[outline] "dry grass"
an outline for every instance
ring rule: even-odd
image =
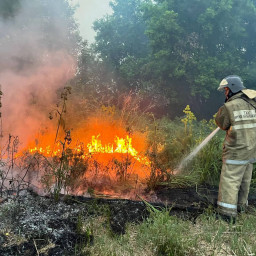
[[[95,239],[94,245],[86,250],[93,255],[108,255],[128,256],[137,255],[143,256],[158,255],[183,255],[222,256],[226,255],[243,256],[251,256],[255,255],[256,247],[256,239],[254,227],[256,216],[254,213],[240,215],[236,224],[231,225],[221,220],[216,220],[214,213],[206,213],[198,217],[195,223],[169,216],[168,211],[157,213],[153,213],[150,218],[139,225],[128,224],[126,234],[120,237],[112,236],[106,224],[107,220],[101,217],[93,221],[93,227]]]

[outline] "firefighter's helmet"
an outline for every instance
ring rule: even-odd
[[[220,82],[218,89],[220,91],[224,90],[225,87],[227,87],[233,92],[231,93],[236,93],[244,89],[246,89],[245,88],[242,81],[240,77],[235,75],[231,75],[226,77]]]

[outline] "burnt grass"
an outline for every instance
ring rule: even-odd
[[[26,191],[25,193],[17,198],[10,198],[0,203],[1,218],[0,227],[0,255],[6,256],[19,255],[83,255],[79,249],[85,246],[90,246],[94,244],[93,230],[88,229],[82,230],[81,225],[81,221],[99,216],[105,216],[106,221],[105,226],[109,230],[110,234],[119,236],[125,233],[125,227],[128,222],[139,223],[148,217],[150,213],[150,207],[145,202],[120,199],[89,198],[78,196],[64,196],[63,194],[58,202],[50,197],[42,197],[30,191]],[[209,205],[215,208],[217,199],[217,187],[206,186],[183,188],[170,188],[161,186],[155,189],[156,196],[158,203],[149,203],[155,208],[159,210],[171,207],[170,214],[194,222],[199,215],[202,214]],[[249,197],[249,203],[256,206],[256,198]]]

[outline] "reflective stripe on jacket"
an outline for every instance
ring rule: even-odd
[[[215,120],[217,124],[221,129],[226,130],[226,136],[224,141],[223,150],[223,160],[228,164],[234,164],[238,165],[251,163],[256,161],[256,102],[252,99],[248,98],[243,92],[239,92],[239,93],[231,97],[219,110],[216,116]]]

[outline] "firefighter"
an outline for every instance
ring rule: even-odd
[[[245,209],[248,204],[248,198],[249,190],[252,174],[253,164],[256,160],[256,91],[247,89],[244,86],[240,76],[232,75],[223,79],[220,84],[218,90],[224,90],[225,96],[226,96],[225,103],[219,110],[215,119],[216,123],[221,129],[226,131],[226,136],[223,145],[223,161],[219,187],[218,201],[217,201],[219,216],[227,221],[231,221],[234,222],[238,211]]]

